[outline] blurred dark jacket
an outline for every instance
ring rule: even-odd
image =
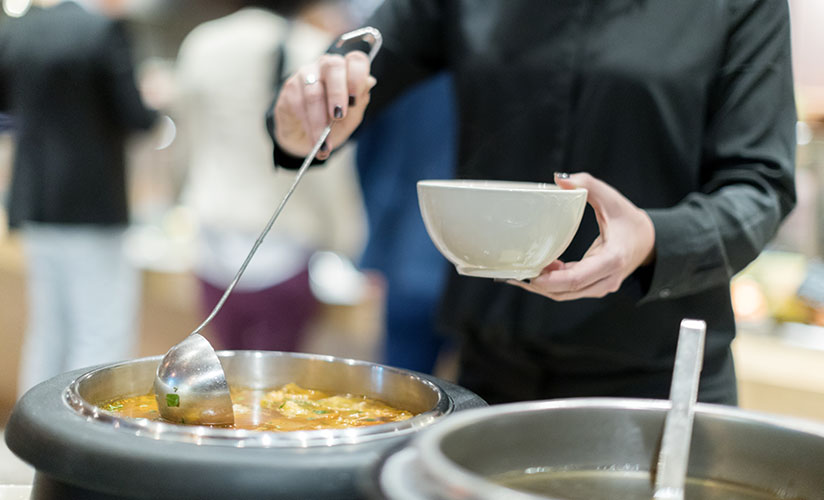
[[[24,221],[55,223],[119,225],[129,222],[126,192],[124,146],[128,131],[151,128],[156,114],[143,105],[135,83],[129,46],[122,24],[100,15],[88,12],[75,2],[65,2],[48,9],[33,8],[24,17],[5,21],[0,30],[0,111],[8,111],[14,118],[17,144],[9,198],[9,218],[12,228]]]
[[[7,114],[0,113],[0,133],[1,133],[13,130],[13,122],[10,116],[6,115]]]

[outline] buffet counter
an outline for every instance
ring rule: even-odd
[[[821,368],[824,364],[824,328],[800,324],[785,323],[757,328],[740,327],[738,336],[733,345],[733,349],[739,384],[739,401],[742,408],[801,417],[824,421],[824,372]]]

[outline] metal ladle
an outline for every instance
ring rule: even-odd
[[[159,411],[162,417],[170,422],[201,425],[232,425],[234,421],[232,402],[226,377],[219,359],[209,341],[198,333],[215,317],[238,282],[254,254],[268,233],[312,161],[331,131],[333,122],[326,127],[310,152],[304,160],[292,184],[248,254],[234,278],[208,317],[185,339],[171,348],[162,359],[156,373],[154,389]],[[371,63],[381,46],[382,36],[376,28],[365,27],[342,35],[335,43],[336,48],[342,48],[345,43],[358,39],[371,45],[368,56]]]
[[[670,394],[671,407],[666,416],[655,476],[653,499],[658,500],[683,500],[694,416],[694,408],[697,398],[700,374],[702,366],[706,327],[706,322],[699,320],[685,319],[681,322]]]

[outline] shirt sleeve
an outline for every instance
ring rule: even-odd
[[[157,113],[146,107],[136,86],[131,53],[124,27],[121,22],[112,22],[107,31],[106,36],[105,56],[103,60],[103,68],[105,87],[109,95],[121,126],[128,130],[147,130],[153,125]]]
[[[703,150],[700,191],[693,193],[673,208],[648,210],[656,231],[656,258],[650,288],[643,300],[684,296],[727,284],[732,276],[754,260],[773,237],[782,221],[795,205],[794,173],[796,116],[791,65],[789,12],[787,2],[782,0],[734,0],[729,3],[729,30],[725,58],[711,90]]]
[[[372,116],[377,116],[384,107],[405,90],[442,69],[446,63],[444,17],[449,14],[442,0],[389,0],[380,6],[366,24],[380,30],[384,42],[370,69],[378,83],[371,93],[369,106],[364,117],[364,123]],[[299,168],[304,161],[283,151],[274,139],[274,128],[273,105],[266,112],[266,126],[274,143],[273,157],[275,164],[287,168]],[[323,162],[314,159],[312,165]]]
[[[372,73],[378,82],[371,94],[370,104],[364,120],[376,115],[390,102],[408,88],[442,70],[447,65],[446,36],[445,23],[448,16],[453,15],[442,0],[403,0],[384,2],[376,11],[367,24],[379,29],[383,37],[383,45],[372,66]]]

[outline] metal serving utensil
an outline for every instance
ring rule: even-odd
[[[685,319],[681,321],[670,395],[671,406],[666,416],[661,446],[656,469],[653,499],[658,500],[683,500],[686,479],[694,416],[694,406],[696,402],[699,383],[699,376],[702,369],[706,324],[703,320]]]
[[[254,254],[268,233],[309,166],[332,130],[333,121],[326,127],[310,152],[304,160],[292,184],[248,254],[231,283],[207,318],[185,339],[171,348],[161,360],[154,382],[154,391],[161,416],[170,422],[201,425],[232,425],[234,421],[232,402],[226,377],[218,357],[208,340],[199,333],[215,317],[238,282]],[[382,36],[376,28],[366,27],[343,34],[334,45],[341,49],[345,43],[355,40],[360,40],[370,45],[369,60],[373,60],[382,43]]]

